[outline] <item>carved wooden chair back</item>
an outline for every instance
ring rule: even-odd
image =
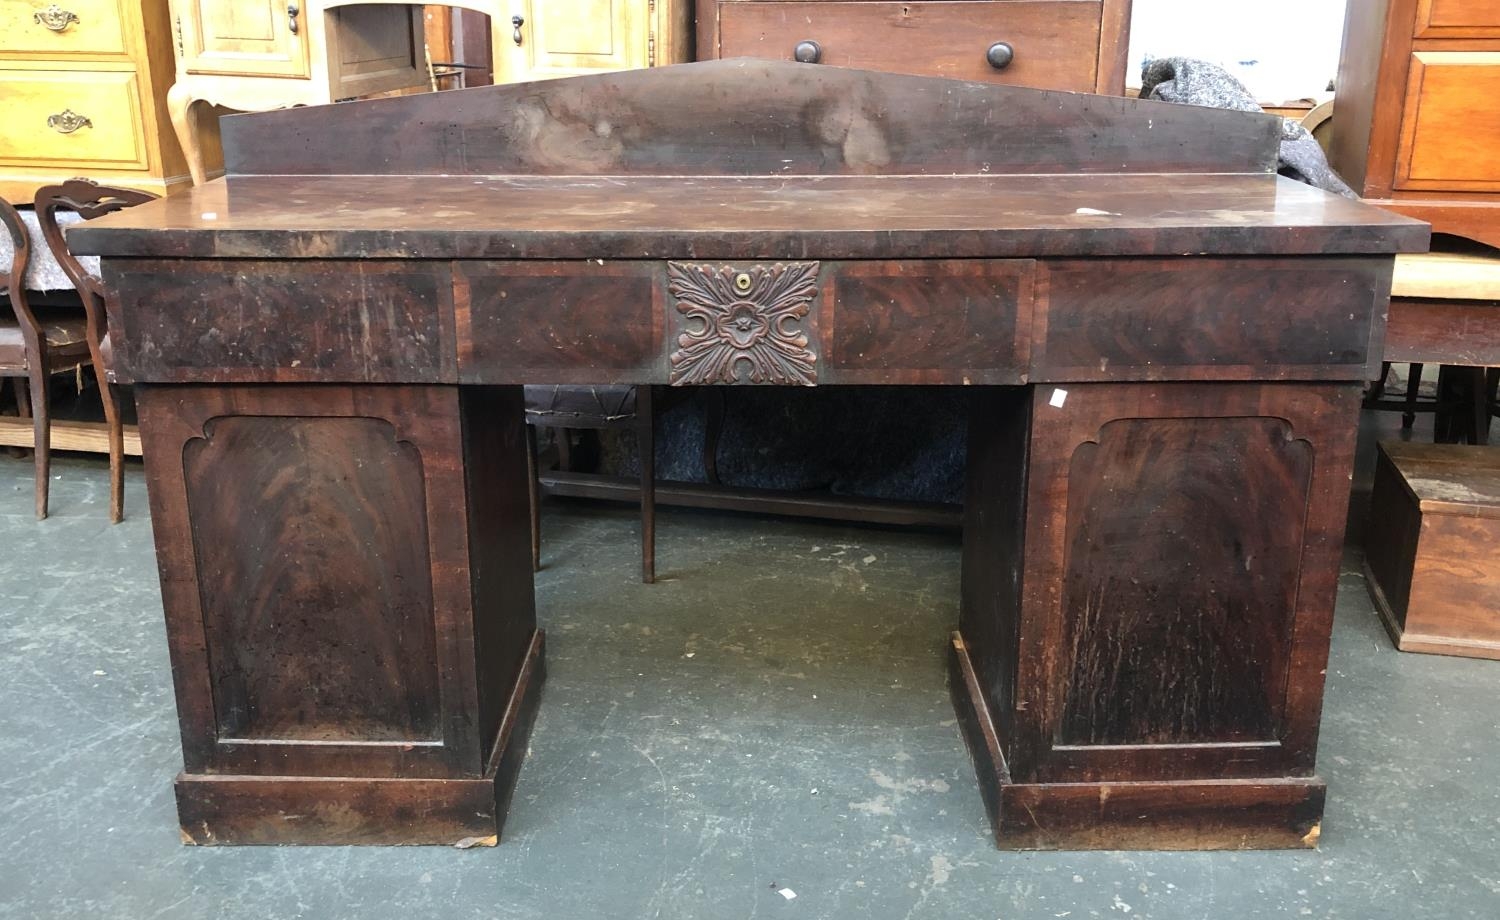
[[[28,233],[17,211],[8,201],[0,197],[0,222],[12,242],[13,254],[10,266],[0,266],[0,294],[6,294],[8,307],[14,320],[26,342],[29,354],[44,347],[45,343],[38,344],[38,325],[26,299],[24,284],[30,257],[30,246]]]
[[[68,249],[58,217],[59,211],[72,211],[85,221],[153,200],[159,196],[136,190],[103,186],[89,179],[71,179],[63,184],[42,187],[36,193],[34,203],[42,233],[53,255],[82,297],[88,319],[90,344],[106,351],[103,355],[95,354],[96,359],[103,358],[108,371],[106,294],[101,278],[88,270]]]
[[[153,200],[158,196],[141,191],[105,186],[86,179],[72,179],[60,185],[45,186],[36,192],[34,203],[42,233],[53,255],[78,291],[85,310],[87,344],[95,371],[107,424],[111,478],[111,520],[118,523],[123,517],[123,428],[117,396],[111,387],[113,376],[107,316],[110,297],[101,278],[89,270],[69,251],[58,216],[60,212],[71,211],[88,220]]]

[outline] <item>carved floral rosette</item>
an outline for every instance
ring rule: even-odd
[[[680,314],[678,348],[670,354],[670,384],[677,385],[734,384],[817,385],[817,356],[809,347],[809,337],[802,325],[817,291],[818,262],[782,263],[742,267],[696,263],[668,262],[669,291]]]

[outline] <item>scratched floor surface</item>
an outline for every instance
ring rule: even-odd
[[[130,470],[127,522],[108,526],[105,465],[88,459],[58,463],[53,519],[32,520],[29,462],[0,457],[0,916],[23,918],[567,918],[1205,918],[1486,918],[1500,917],[1500,731],[1496,727],[1500,664],[1396,654],[1378,628],[1351,552],[1342,580],[1319,763],[1331,789],[1320,852],[1011,854],[994,850],[944,688],[943,638],[956,617],[958,554],[954,537],[677,512],[662,514],[659,585],[637,584],[634,514],[586,504],[548,507],[538,613],[549,633],[549,681],[503,844],[497,848],[190,848],[179,845],[169,781],[180,763],[157,581],[139,466]]]

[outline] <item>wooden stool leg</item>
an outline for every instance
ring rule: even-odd
[[[643,385],[638,388],[637,399],[637,435],[639,459],[642,533],[642,582],[648,584],[655,583],[655,530],[654,415],[652,404],[651,387]]]
[[[1468,368],[1470,422],[1469,431],[1469,443],[1476,445],[1487,445],[1489,430],[1489,412],[1486,369],[1482,367]]]
[[[37,361],[30,369],[30,397],[34,434],[33,442],[35,471],[35,510],[38,521],[46,519],[48,514],[50,475],[50,418],[47,379],[41,362]]]
[[[705,413],[705,431],[703,451],[703,461],[707,482],[716,485],[720,484],[720,478],[717,466],[718,449],[726,414],[725,394],[718,387],[711,387],[706,390]]]
[[[1390,374],[1392,362],[1382,362],[1380,374],[1379,378],[1371,384],[1367,398],[1371,402],[1381,399],[1384,395],[1386,384]]]
[[[536,427],[526,423],[527,455],[527,469],[529,481],[529,501],[531,554],[533,573],[540,570],[540,496],[537,438]]]
[[[1408,431],[1414,426],[1415,412],[1421,380],[1423,365],[1419,363],[1409,364],[1409,377],[1407,384],[1405,398],[1406,411],[1402,414],[1402,429]]]

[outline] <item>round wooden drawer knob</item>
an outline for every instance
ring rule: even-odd
[[[806,40],[797,44],[794,49],[794,59],[802,63],[815,64],[820,62],[821,56],[821,47],[816,41]]]

